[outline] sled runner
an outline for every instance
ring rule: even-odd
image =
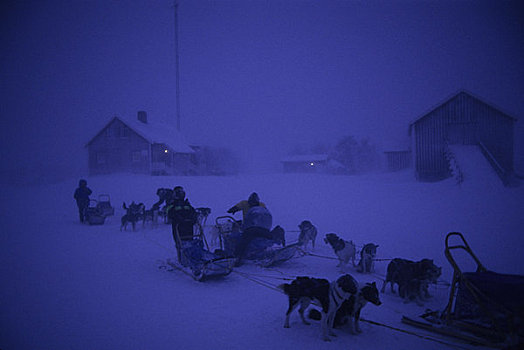
[[[104,224],[106,216],[102,214],[104,213],[103,212],[98,206],[98,201],[91,199],[89,203],[89,205],[85,210],[85,218],[89,225],[100,225]]]
[[[214,277],[221,277],[230,274],[235,263],[236,259],[232,257],[228,257],[210,252],[201,225],[198,223],[189,227],[184,225],[177,225],[175,237],[177,244],[178,261],[168,259],[167,264],[175,268],[183,271],[191,275],[196,281],[202,281]],[[206,247],[207,249],[204,248],[204,242]]]
[[[243,259],[255,261],[263,267],[267,267],[279,264],[294,257],[299,249],[299,244],[285,246],[284,232],[281,228],[277,226],[270,232],[271,238],[267,238],[259,237],[252,239],[246,248]],[[230,216],[220,216],[215,219],[216,226],[219,236],[220,248],[225,255],[238,257],[234,255],[242,239],[243,231],[241,223]]]
[[[471,342],[487,346],[498,347],[524,346],[524,340],[524,288],[524,276],[518,275],[501,274],[487,270],[473,252],[461,233],[451,232],[446,236],[445,245],[445,256],[453,268],[453,276],[448,303],[443,311],[430,311],[421,316],[425,320],[417,320],[404,316],[402,322],[442,334],[459,338]],[[456,259],[459,251],[465,252],[467,257],[471,258],[476,266],[476,270],[472,272],[463,272]],[[451,240],[459,241],[455,244],[451,244]]]
[[[297,256],[297,252],[302,252],[299,242],[294,244],[290,245],[274,250],[267,250],[266,253],[267,254],[266,258],[259,260],[258,264],[263,267],[268,267],[276,265],[289,260],[294,257]]]
[[[101,209],[101,214],[104,216],[110,216],[114,215],[115,209],[114,211],[114,207],[111,206],[110,200],[110,196],[107,194],[100,194],[98,198],[97,208]]]

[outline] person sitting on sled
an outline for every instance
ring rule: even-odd
[[[256,238],[260,238],[273,239],[273,236],[270,231],[272,226],[272,216],[268,209],[264,206],[260,205],[258,194],[254,193],[249,198],[250,200],[248,201],[250,206],[247,210],[243,221],[241,238],[235,250],[235,255],[238,259],[237,264],[240,265],[245,253],[247,247],[252,240]]]
[[[243,222],[245,222],[247,214],[250,208],[257,206],[266,207],[264,203],[260,201],[258,194],[256,192],[252,192],[247,201],[243,200],[238,203],[229,209],[228,210],[227,212],[233,214],[241,210],[242,210],[243,216]]]
[[[185,192],[182,186],[176,186],[174,189],[174,197],[169,210],[168,215],[171,221],[173,238],[175,242],[178,258],[181,262],[180,245],[184,241],[191,241],[193,238],[193,227],[197,219],[197,212],[191,205],[189,201],[185,196]],[[178,239],[177,236],[177,229],[178,231]],[[179,243],[180,238],[180,244]]]

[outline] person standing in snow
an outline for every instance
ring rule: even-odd
[[[176,186],[174,189],[174,194],[169,208],[168,215],[171,221],[172,229],[172,233],[176,248],[179,262],[181,259],[179,240],[177,238],[177,228],[180,241],[189,241],[193,239],[193,226],[195,225],[197,217],[197,212],[191,205],[189,201],[185,196],[185,192],[182,186]]]
[[[88,206],[90,201],[89,197],[92,193],[91,189],[87,187],[87,182],[84,178],[79,181],[79,187],[75,190],[74,195],[74,199],[76,200],[79,212],[80,221],[82,224],[85,220],[85,212]]]
[[[247,214],[250,208],[257,206],[263,207],[265,208],[266,207],[264,203],[260,201],[258,194],[256,192],[252,192],[249,197],[247,201],[243,200],[238,203],[229,209],[228,210],[227,212],[233,214],[241,210],[243,214],[243,222],[247,221],[246,220]]]

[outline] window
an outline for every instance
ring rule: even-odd
[[[97,153],[96,156],[96,160],[97,164],[105,164],[107,163],[107,159],[106,154],[102,153]]]
[[[123,125],[118,128],[118,133],[120,138],[128,138],[129,134],[128,130],[126,126]]]
[[[141,151],[136,151],[132,152],[132,162],[140,162],[141,160]]]

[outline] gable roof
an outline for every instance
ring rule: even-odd
[[[160,123],[143,123],[136,119],[127,119],[115,116],[85,145],[87,146],[90,144],[110,125],[116,120],[121,122],[133,130],[141,137],[151,144],[164,144],[172,151],[176,153],[196,153],[185,141],[183,135],[174,128],[169,125]]]
[[[452,95],[437,105],[426,112],[410,123],[409,128],[411,129],[412,125],[429,115],[436,110],[446,104],[450,102],[459,96],[464,95],[472,99],[481,104],[483,104],[498,111],[504,116],[515,121],[518,119],[502,111],[497,107],[490,103],[485,102],[484,100],[480,98],[465,90],[460,90],[460,91]]]

